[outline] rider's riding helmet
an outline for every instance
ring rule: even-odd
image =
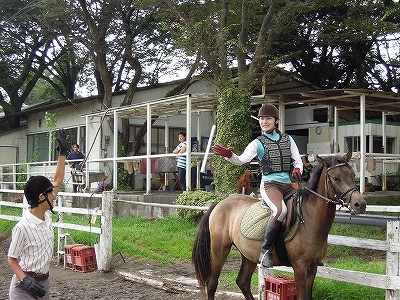
[[[275,119],[279,119],[279,112],[277,108],[272,104],[265,104],[261,106],[258,113],[258,117],[264,116],[265,117],[274,117]]]
[[[46,177],[45,176],[37,175],[38,176],[34,176],[30,177],[26,184],[24,188],[24,193],[29,205],[33,208],[38,206],[38,205],[46,200],[39,201],[39,195],[44,193],[45,197],[47,193],[51,193],[54,187],[54,186],[50,180]]]

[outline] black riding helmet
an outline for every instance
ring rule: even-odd
[[[30,177],[26,184],[24,188],[24,193],[29,205],[33,208],[38,206],[41,203],[47,200],[48,199],[46,194],[50,192],[52,192],[52,190],[55,186],[52,183],[47,177],[39,175],[35,176]],[[39,201],[39,196],[40,194],[44,194],[46,196],[46,200]],[[52,206],[50,202],[49,205],[52,210]]]

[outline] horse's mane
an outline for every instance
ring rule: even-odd
[[[306,184],[306,187],[312,190],[315,190],[318,184],[320,176],[322,172],[323,166],[320,164],[319,164],[313,168],[309,179]]]
[[[322,164],[319,164],[313,168],[309,179],[306,184],[306,187],[314,191],[315,191],[316,188],[318,184],[323,168]],[[343,158],[337,156],[333,156],[330,158],[326,158],[325,160],[331,159],[331,163],[330,164],[331,166],[336,165],[340,163],[346,163],[343,159]]]

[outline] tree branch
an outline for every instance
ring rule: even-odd
[[[267,14],[264,16],[262,24],[260,28],[257,40],[257,44],[254,56],[249,69],[249,75],[252,76],[252,74],[257,73],[263,67],[260,63],[262,58],[269,50],[271,46],[274,39],[274,35],[272,29],[268,34],[268,43],[266,42],[268,29],[272,23],[276,8],[276,0],[271,0],[269,8]]]
[[[241,17],[241,30],[239,34],[237,50],[238,70],[238,75],[240,79],[240,74],[244,74],[245,73],[247,68],[246,63],[246,56],[248,44],[249,21],[249,13],[248,6],[249,8],[248,2],[247,0],[243,0],[242,2]]]
[[[225,32],[227,24],[228,16],[229,2],[228,0],[224,0],[221,4],[221,12],[219,26],[219,30],[217,42],[219,54],[218,56],[220,60],[221,74],[222,77],[221,80],[225,81],[229,78],[229,74],[230,74],[228,65],[227,61],[226,40],[226,36]]]

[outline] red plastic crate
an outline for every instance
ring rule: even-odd
[[[265,276],[264,289],[265,300],[297,300],[297,294],[295,282],[294,278],[287,277],[280,275],[278,276]]]
[[[91,272],[95,270],[97,266],[96,261],[95,251],[93,246],[86,246],[84,245],[82,246],[75,247],[72,249],[73,253],[73,259],[74,269],[75,271],[86,272]]]
[[[83,246],[83,244],[70,244],[64,246],[64,267],[70,269],[74,270],[73,255],[73,251],[72,251],[74,247]]]
[[[82,266],[74,266],[74,270],[80,272],[84,272],[84,273],[88,272],[92,272],[96,270],[97,266],[96,262],[95,264],[88,265]]]

